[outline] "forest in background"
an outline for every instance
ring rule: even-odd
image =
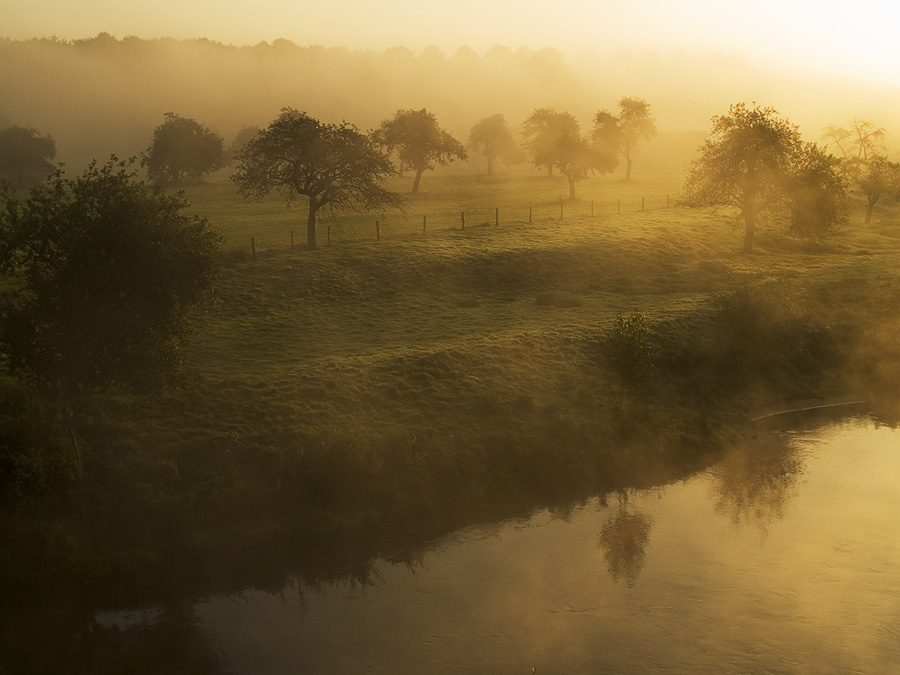
[[[768,73],[756,70],[739,56],[719,54],[697,57],[681,53],[668,54],[619,52],[604,57],[599,50],[567,61],[557,49],[513,49],[498,45],[481,55],[464,46],[450,56],[433,46],[418,54],[400,46],[380,52],[298,45],[282,39],[250,46],[228,45],[206,39],[191,40],[122,38],[103,33],[83,41],[45,38],[22,41],[0,39],[0,126],[31,126],[57,140],[57,160],[76,171],[93,159],[136,156],[150,144],[152,132],[168,111],[199,120],[230,141],[243,125],[265,126],[286,105],[328,122],[347,120],[366,132],[398,110],[428,108],[453,135],[465,139],[471,126],[484,117],[502,112],[515,131],[534,108],[551,107],[572,112],[586,129],[597,109],[613,109],[621,96],[639,96],[650,102],[660,130],[659,138],[641,150],[641,171],[661,173],[680,172],[693,157],[713,117],[738,100],[770,106],[799,126],[807,140],[818,140],[823,127],[859,117],[889,130],[900,128],[900,89],[846,80]],[[482,160],[473,159],[469,170],[483,170]],[[896,146],[898,139],[888,136],[888,147]]]

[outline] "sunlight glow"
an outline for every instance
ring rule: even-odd
[[[91,37],[104,30],[116,36],[192,38],[203,37],[230,44],[250,44],[282,38],[305,44],[381,50],[401,44],[417,53],[434,43],[449,57],[464,44],[482,54],[495,44],[536,49],[551,46],[571,57],[588,50],[607,55],[617,50],[702,53],[738,53],[753,63],[799,72],[807,71],[899,84],[900,44],[892,34],[900,8],[884,0],[837,1],[769,0],[726,2],[707,0],[673,3],[660,0],[634,0],[630,3],[580,0],[543,1],[461,0],[445,4],[416,0],[391,0],[385,4],[358,0],[335,0],[325,3],[262,0],[254,3],[232,0],[212,4],[195,0],[161,0],[155,4],[101,0],[90,2],[64,2],[60,0],[8,0],[1,37],[17,39],[55,35],[68,39]]]

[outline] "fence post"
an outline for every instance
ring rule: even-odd
[[[667,208],[669,208],[670,204],[669,198],[669,194],[666,195],[667,199]]]
[[[465,228],[465,216],[464,211],[461,211],[461,222],[462,230],[466,229]]]
[[[641,210],[642,212],[646,209],[644,209],[645,203],[645,199],[646,198],[642,197],[642,203]]]
[[[380,221],[376,220],[375,226],[376,228],[376,240],[380,242]]]
[[[594,215],[594,202],[595,201],[591,200],[591,216],[593,219]]]
[[[427,222],[427,215],[423,215],[423,235],[426,234]]]
[[[495,226],[499,226],[499,207],[495,208]]]
[[[254,260],[256,259],[256,255],[255,238],[251,236],[251,247],[252,259]]]
[[[327,225],[327,242],[328,246],[331,246],[331,225]]]
[[[620,214],[621,200],[619,197],[617,200],[617,214]]]
[[[563,219],[563,201],[564,200],[560,199],[560,221],[564,220]]]
[[[532,223],[532,206],[529,206],[529,223]]]

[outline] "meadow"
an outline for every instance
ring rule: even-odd
[[[238,562],[287,545],[392,523],[554,503],[579,495],[663,482],[700,468],[751,427],[754,415],[798,401],[864,398],[890,418],[897,411],[900,315],[900,209],[890,201],[880,206],[871,227],[862,227],[862,203],[854,203],[849,225],[824,243],[799,240],[774,227],[760,230],[754,255],[741,255],[742,234],[733,214],[678,206],[681,176],[594,177],[579,184],[580,199],[559,201],[568,189],[563,178],[521,173],[488,176],[448,171],[424,176],[421,195],[408,198],[404,212],[338,215],[320,223],[319,249],[304,248],[305,208],[287,209],[278,198],[246,204],[225,179],[188,188],[190,206],[225,234],[223,265],[213,301],[193,319],[189,376],[180,387],[153,398],[122,391],[85,395],[76,407],[76,424],[83,441],[84,481],[65,483],[72,464],[57,425],[30,425],[11,408],[4,427],[38,440],[42,452],[20,459],[16,507],[4,510],[0,526],[11,545],[0,561],[0,584],[51,578],[78,584],[157,575],[188,564],[205,570]],[[647,380],[622,396],[604,351],[605,337],[617,316],[642,313],[650,330],[652,369]],[[22,394],[24,385],[4,381],[3,395]],[[397,178],[393,189],[408,192],[412,178]]]

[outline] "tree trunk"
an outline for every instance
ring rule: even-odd
[[[575,179],[572,175],[568,176],[569,190],[569,196],[573,201],[576,197],[575,188]]]
[[[411,194],[418,194],[420,182],[421,177],[425,169],[417,169]]]
[[[629,181],[631,180],[632,158],[626,156],[626,171],[625,180]]]
[[[752,252],[753,241],[755,226],[755,214],[746,215],[746,213],[744,217],[745,221],[745,229],[744,242],[742,252],[745,254],[751,254]]]
[[[865,225],[870,225],[872,218],[875,206],[878,200],[878,196],[869,195],[867,202],[867,208],[865,218]]]
[[[492,175],[493,156],[487,156],[487,175],[490,176]]]
[[[307,246],[311,251],[317,247],[316,216],[319,205],[314,200],[310,199],[307,226]]]

